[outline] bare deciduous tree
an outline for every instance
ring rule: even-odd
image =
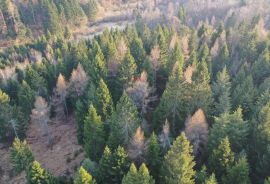
[[[198,109],[191,117],[188,117],[185,123],[185,133],[187,137],[193,146],[193,152],[196,157],[200,157],[204,150],[205,150],[208,138],[208,123],[207,123],[205,115],[202,109]]]
[[[69,93],[74,97],[78,97],[82,95],[83,95],[85,89],[87,85],[89,78],[86,73],[81,64],[79,63],[77,67],[77,69],[73,70],[71,76],[69,84]]]
[[[130,97],[133,101],[136,106],[139,110],[141,116],[143,117],[143,115],[147,113],[148,103],[156,99],[155,97],[150,97],[150,95],[153,91],[152,87],[151,89],[147,80],[147,74],[145,71],[141,73],[140,78],[139,78],[134,82],[132,86],[127,89],[127,92]]]
[[[145,152],[145,139],[143,130],[142,130],[140,126],[136,131],[131,140],[130,144],[128,148],[128,154],[131,159],[139,165],[143,162],[143,156]]]
[[[49,131],[48,123],[50,119],[50,109],[46,101],[43,97],[39,96],[36,99],[34,106],[34,109],[32,110],[31,119],[32,123],[38,123],[41,129],[43,135],[48,137],[48,144],[51,145],[52,143],[52,139],[51,135]]]
[[[66,102],[67,90],[67,85],[64,76],[61,74],[60,73],[57,82],[55,90],[54,88],[54,93],[52,99],[52,103],[55,109],[54,110],[57,115],[58,118],[62,118],[63,117],[68,113],[67,110]]]

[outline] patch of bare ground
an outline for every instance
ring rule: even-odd
[[[39,124],[31,123],[27,135],[27,140],[30,146],[36,160],[41,163],[41,165],[45,168],[50,172],[57,176],[73,176],[77,168],[80,164],[84,158],[83,148],[77,143],[75,122],[74,118],[71,116],[64,120],[61,121],[54,119],[49,123],[49,131],[51,136],[53,140],[52,146],[48,146],[48,136],[42,134],[42,130],[40,128]]]
[[[48,137],[42,134],[39,124],[30,123],[26,138],[36,160],[41,163],[41,165],[56,176],[73,176],[77,168],[80,164],[84,158],[84,153],[82,147],[77,143],[76,132],[76,128],[74,119],[71,115],[70,117],[63,121],[61,121],[54,119],[49,123],[49,128],[51,136],[53,139],[53,143],[52,147],[48,147]],[[10,146],[0,144],[0,184],[26,184],[26,176],[25,171],[18,175],[15,174],[12,169],[12,165],[10,161]]]

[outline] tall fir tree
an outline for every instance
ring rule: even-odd
[[[224,176],[226,175],[226,174],[227,169],[229,169],[233,166],[235,158],[234,159],[234,154],[231,149],[230,144],[228,137],[224,137],[226,138],[222,139],[219,145],[216,149],[214,149],[209,158],[209,167],[210,171],[215,172],[216,175],[219,180]]]
[[[135,132],[138,127],[139,127],[140,123],[138,112],[136,107],[128,96],[126,92],[124,92],[118,103],[116,107],[116,111],[113,113],[111,121],[111,133],[109,137],[109,145],[113,148],[117,148],[118,145],[123,145],[127,146],[129,144],[130,140],[130,139]]]
[[[106,84],[103,79],[100,79],[99,84],[98,82],[98,87],[96,91],[97,102],[96,104],[97,110],[102,117],[103,121],[104,121],[110,118],[113,112],[114,107],[113,106],[113,101],[109,90]]]
[[[128,156],[124,149],[124,148],[119,146],[112,154],[111,150],[107,147],[105,148],[104,153],[99,163],[99,182],[106,184],[117,184],[121,183],[123,177],[127,172],[130,165],[129,161],[128,160]]]
[[[15,171],[19,173],[20,172],[24,170],[28,169],[29,165],[34,161],[34,157],[29,146],[25,140],[23,141],[21,141],[17,138],[15,138],[11,149],[11,156],[10,156],[12,164],[13,164],[13,169],[14,167]]]
[[[249,176],[249,165],[247,159],[245,157],[241,157],[235,164],[235,165],[230,168],[227,168],[227,176],[223,179],[223,183],[228,184],[234,183],[243,184],[250,184],[251,182]]]
[[[128,87],[128,85],[135,76],[137,73],[137,66],[134,59],[129,50],[128,50],[123,61],[120,66],[118,72],[118,79],[120,83],[123,88],[124,89]]]
[[[172,146],[166,155],[164,159],[164,161],[161,173],[162,173],[164,182],[166,184],[195,184],[195,179],[194,181],[195,173],[194,167],[195,165],[194,158],[192,155],[192,147],[189,142],[184,133],[180,133],[182,134],[178,137],[177,137]]]
[[[31,88],[26,81],[23,81],[19,89],[18,94],[18,99],[19,105],[23,108],[23,112],[26,114],[30,114],[32,108],[35,100],[35,93]]]
[[[225,66],[222,71],[217,73],[217,78],[216,82],[214,82],[212,87],[214,100],[214,115],[217,116],[227,112],[230,112],[231,108],[231,99],[230,94],[231,86],[230,77],[227,71],[227,69]]]
[[[84,147],[87,155],[91,160],[98,161],[102,154],[102,151],[105,145],[105,138],[104,125],[102,121],[100,116],[97,114],[96,110],[93,105],[90,105],[89,109],[84,121]]]
[[[142,164],[139,169],[139,172],[136,167],[132,162],[129,172],[125,175],[122,181],[122,184],[154,184],[154,180],[153,179],[149,174],[149,172],[145,164]]]
[[[227,136],[229,138],[232,148],[235,152],[240,153],[244,148],[245,150],[248,143],[249,127],[249,125],[247,121],[243,120],[242,109],[238,108],[236,111],[230,114],[229,113],[225,113],[220,116],[215,118],[215,122],[213,126],[210,130],[210,132],[208,140],[208,147],[210,151],[211,151],[218,146],[221,140]]]
[[[137,37],[133,39],[130,45],[130,51],[132,55],[133,56],[135,61],[138,68],[138,71],[139,73],[142,72],[143,66],[143,64],[146,59],[146,54],[144,49],[143,46],[142,40],[138,37]]]
[[[146,159],[146,163],[149,169],[151,174],[156,180],[160,179],[159,177],[159,173],[162,161],[160,145],[159,146],[158,138],[154,132],[151,135],[150,139],[148,141],[147,149],[145,157]]]

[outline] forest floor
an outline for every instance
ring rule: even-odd
[[[71,115],[66,121],[59,121],[54,119],[49,125],[49,130],[53,139],[53,146],[51,147],[48,146],[48,140],[47,136],[43,136],[38,124],[31,123],[28,130],[27,135],[27,140],[35,158],[45,168],[50,172],[57,176],[73,176],[78,167],[84,158],[83,150],[81,146],[77,144],[76,132],[76,128],[74,119]],[[12,166],[10,162],[10,148],[0,148],[0,161],[1,165],[0,170],[0,184],[26,184],[25,173],[15,176],[12,170]]]

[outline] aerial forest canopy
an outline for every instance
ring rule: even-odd
[[[270,2],[266,0],[209,0],[203,1],[169,0],[0,0],[0,183],[51,184],[220,184],[270,184]]]

